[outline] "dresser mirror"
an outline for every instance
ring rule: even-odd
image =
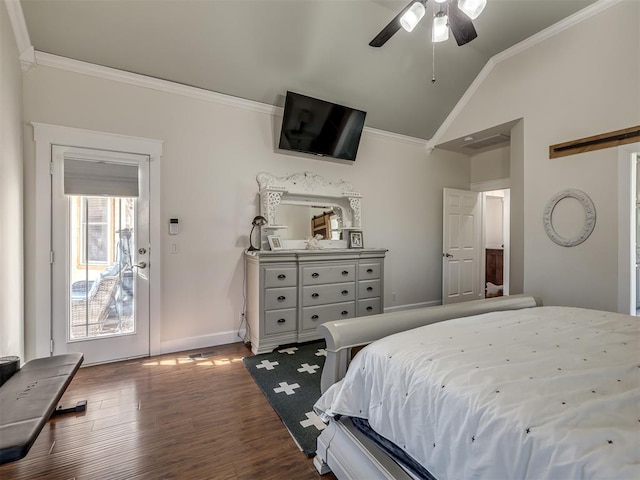
[[[277,208],[275,221],[280,225],[286,225],[287,229],[279,229],[277,234],[284,240],[288,240],[305,239],[313,236],[317,233],[322,235],[324,239],[331,240],[342,240],[342,231],[339,224],[339,219],[342,213],[341,208],[336,205],[325,204],[321,205],[314,205],[290,203],[285,199]]]
[[[260,214],[267,219],[267,224],[263,228],[264,235],[279,235],[285,249],[304,249],[309,238],[319,234],[323,239],[319,244],[324,248],[346,248],[347,244],[344,232],[351,229],[361,230],[360,194],[355,192],[351,183],[341,180],[332,182],[319,175],[309,172],[302,172],[280,177],[264,172],[256,176],[259,185],[260,205]]]

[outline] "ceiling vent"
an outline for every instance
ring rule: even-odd
[[[490,147],[496,147],[508,144],[510,141],[510,136],[503,134],[497,134],[488,137],[476,140],[469,141],[464,143],[463,147],[466,149],[478,150]]]

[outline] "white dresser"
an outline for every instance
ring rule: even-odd
[[[281,345],[304,342],[321,338],[317,331],[317,326],[327,321],[383,313],[383,289],[385,249],[341,249],[337,250],[287,250],[246,252],[247,297],[246,316],[252,350],[256,354],[269,352]]]

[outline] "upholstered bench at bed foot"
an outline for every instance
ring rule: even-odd
[[[44,425],[55,411],[59,401],[83,361],[83,355],[79,352],[32,360],[27,363],[7,380],[0,388],[0,464],[11,462],[23,458],[28,452]]]

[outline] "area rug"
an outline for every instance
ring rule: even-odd
[[[313,411],[313,405],[320,396],[320,378],[326,356],[325,341],[315,342],[284,347],[273,352],[244,358],[243,363],[278,415],[302,451],[310,458],[315,455],[317,437],[326,426]]]

